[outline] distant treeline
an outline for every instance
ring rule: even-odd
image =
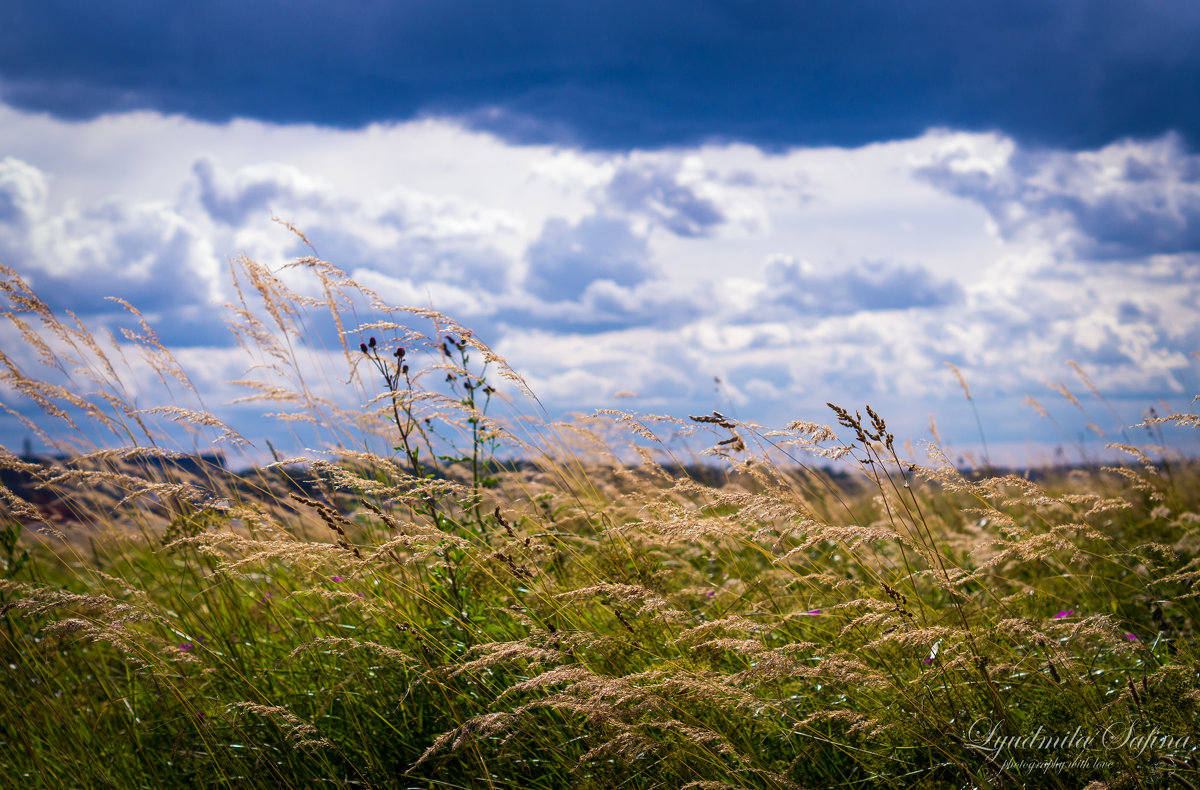
[[[257,499],[265,495],[277,498],[293,493],[330,502],[341,507],[352,507],[357,492],[304,465],[252,467],[230,472],[223,453],[134,455],[111,461],[114,470],[149,482],[187,483],[211,490],[214,495]],[[40,456],[27,453],[19,457],[20,463],[0,468],[0,484],[20,498],[65,521],[74,521],[70,501],[83,484],[64,482],[61,471],[79,468],[79,461],[68,456]],[[1066,464],[1023,468],[971,468],[958,470],[968,479],[1013,475],[1032,481],[1061,479],[1074,474],[1103,474],[1102,464]],[[706,486],[719,488],[733,483],[755,487],[752,476],[718,464],[664,464],[659,467],[670,479],[689,479]],[[818,475],[845,492],[854,493],[869,485],[862,473],[828,465],[793,470],[797,476]],[[523,459],[491,460],[484,465],[484,476],[535,474],[543,470],[537,463]],[[427,474],[444,479],[445,471],[430,467]],[[1170,475],[1170,466],[1159,463],[1159,470]],[[113,488],[118,501],[125,494]],[[96,485],[89,484],[88,491],[96,493]],[[372,470],[359,470],[369,476]]]

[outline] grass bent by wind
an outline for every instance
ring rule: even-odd
[[[7,787],[422,787],[457,788],[1196,787],[1200,666],[1194,627],[1200,574],[1200,517],[1196,465],[1154,446],[1115,445],[1130,462],[1031,479],[1013,474],[963,475],[934,445],[920,461],[902,450],[876,411],[832,405],[833,426],[800,421],[772,430],[717,413],[669,418],[608,411],[559,423],[543,417],[526,381],[466,328],[431,310],[393,307],[313,256],[275,273],[247,258],[234,264],[230,327],[251,363],[240,408],[267,407],[309,451],[235,474],[173,450],[187,431],[195,447],[237,449],[250,441],[210,411],[185,370],[133,304],[121,340],[56,315],[11,269],[0,270],[5,317],[23,339],[23,352],[0,351],[6,410],[59,454],[39,461],[0,450],[6,483],[0,490],[0,785]],[[150,372],[173,401],[153,408],[140,405]],[[1145,428],[1196,429],[1196,416],[1149,417]],[[680,456],[678,435],[708,447],[702,459]],[[849,484],[826,471],[833,461],[856,471]]]

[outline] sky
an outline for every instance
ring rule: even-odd
[[[138,306],[190,372],[208,407],[258,443],[278,430],[234,401],[247,366],[218,306],[233,299],[228,264],[242,254],[274,268],[309,252],[274,216],[302,229],[318,254],[394,303],[436,308],[470,327],[524,376],[550,414],[611,408],[684,416],[715,410],[770,426],[831,419],[825,401],[880,410],[899,440],[931,440],[930,416],[953,453],[978,457],[984,449],[1002,464],[1099,457],[1106,442],[1149,440],[1132,427],[1148,410],[1188,411],[1200,380],[1200,46],[1200,5],[1180,0],[937,1],[561,2],[194,2],[11,0],[0,7],[0,262],[18,271],[56,311],[72,311],[91,327],[119,326],[125,319],[109,295]],[[36,355],[7,327],[0,335],[9,356],[36,373]],[[158,405],[152,370],[132,371],[138,405]],[[27,434],[12,417],[0,417],[0,443],[15,449]],[[11,384],[0,382],[0,402],[32,414]],[[947,363],[957,366],[971,388],[971,403]]]

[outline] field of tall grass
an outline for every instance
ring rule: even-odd
[[[296,457],[259,447],[266,461],[237,474],[178,455],[248,443],[204,406],[185,371],[134,308],[121,342],[54,313],[10,268],[0,271],[5,317],[24,337],[23,355],[0,350],[5,408],[59,455],[39,460],[0,450],[5,479],[26,481],[0,490],[0,787],[289,787],[458,788],[1196,787],[1200,782],[1200,658],[1194,629],[1200,573],[1200,469],[1156,444],[1162,428],[1195,429],[1191,413],[1152,418],[1136,432],[1147,444],[1118,446],[1128,463],[1028,475],[962,472],[934,447],[909,450],[867,404],[836,404],[828,414],[769,429],[715,413],[662,418],[607,411],[561,423],[542,418],[525,381],[464,327],[430,310],[392,308],[316,257],[276,273],[247,259],[235,263],[231,327],[254,364],[241,386],[252,403],[295,429]],[[173,402],[145,404],[128,376],[151,370]],[[683,458],[678,436],[707,451]]]

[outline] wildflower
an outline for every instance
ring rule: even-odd
[[[809,610],[805,613],[808,615],[818,615],[822,614],[822,610],[820,609],[811,609],[813,610]]]
[[[369,338],[368,345],[371,349],[372,348],[376,347],[377,344],[376,339],[373,335]]]
[[[363,592],[358,592],[357,595],[360,598],[365,598],[365,596]]]
[[[933,644],[928,657],[924,659],[924,663],[928,664],[933,662],[933,661],[938,655],[940,647],[941,639],[939,639]]]
[[[368,353],[368,347],[366,343],[360,343],[360,348],[363,353]]]
[[[331,576],[331,580],[336,583],[342,582],[345,578],[342,576],[336,575],[332,577]]]
[[[1130,633],[1126,633],[1125,636],[1127,640],[1132,641],[1139,641],[1139,637],[1134,634]]]
[[[178,647],[181,651],[185,652],[189,652],[194,649],[194,645],[190,642],[181,643]]]
[[[1053,619],[1061,619],[1069,617],[1075,615],[1075,609],[1069,610],[1062,610],[1057,613],[1053,616]]]

